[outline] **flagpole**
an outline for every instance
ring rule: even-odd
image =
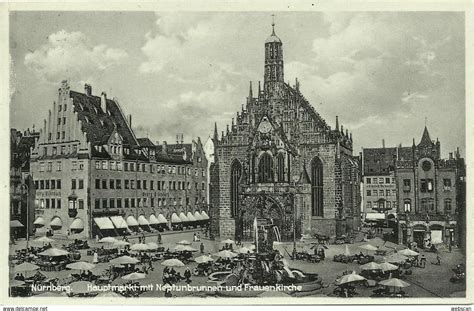
[[[254,224],[255,238],[256,251],[258,254],[258,232],[257,217],[255,216],[254,220]]]

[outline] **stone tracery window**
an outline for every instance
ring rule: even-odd
[[[324,216],[323,213],[323,164],[320,159],[316,157],[311,162],[311,182],[312,204],[312,216]]]
[[[284,182],[285,180],[285,158],[283,153],[279,153],[277,157],[277,181],[280,182]]]
[[[258,165],[258,182],[263,183],[273,182],[273,160],[270,154],[266,153],[264,153],[260,158]]]

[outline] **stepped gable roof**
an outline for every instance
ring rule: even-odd
[[[397,152],[396,148],[363,148],[364,175],[382,175],[389,174],[389,172],[394,170],[394,163],[396,160]]]
[[[134,146],[138,144],[133,133],[129,127],[119,106],[114,100],[106,99],[106,105],[108,112],[104,112],[101,107],[101,97],[92,95],[89,96],[85,94],[74,91],[70,91],[70,96],[73,100],[74,104],[74,111],[78,113],[78,117],[82,124],[82,129],[87,135],[88,141],[92,143],[101,145],[107,142],[115,128],[124,140],[124,145]]]

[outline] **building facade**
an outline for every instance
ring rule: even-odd
[[[367,221],[375,221],[391,219],[395,219],[398,204],[394,166],[394,156],[396,152],[395,148],[364,148],[361,155],[362,159],[363,181],[362,185],[363,189],[362,194],[362,210],[363,208],[362,218]]]
[[[363,149],[363,189],[364,213],[368,215],[374,211],[374,201],[378,216],[373,218],[391,219],[396,221],[398,239],[399,243],[409,244],[415,241],[419,247],[427,247],[432,244],[445,243],[449,245],[459,244],[463,230],[459,217],[465,207],[465,193],[463,186],[465,179],[464,161],[461,157],[458,150],[450,154],[448,159],[442,159],[440,142],[431,140],[428,130],[425,126],[421,141],[416,145],[414,139],[411,147],[379,148]],[[378,196],[374,199],[374,186]],[[390,210],[386,202],[392,202]]]
[[[33,234],[34,228],[33,224],[34,220],[34,209],[35,195],[35,191],[34,184],[29,173],[30,165],[30,157],[31,151],[34,147],[39,137],[39,133],[34,130],[30,131],[29,129],[23,132],[23,133],[15,129],[11,129],[10,134],[10,232],[12,238],[24,238],[28,235]]]
[[[132,231],[179,228],[203,223],[207,215],[207,162],[200,139],[186,145],[182,139],[175,144],[154,144],[149,138],[136,138],[131,126],[131,116],[127,119],[116,99],[108,99],[104,92],[99,96],[93,95],[91,86],[85,85],[84,93],[72,91],[65,80],[59,89],[59,95],[41,129],[39,141],[32,153],[30,170],[36,187],[36,214],[35,225],[38,231],[47,231],[59,234],[74,234],[91,237],[128,234]]]
[[[358,225],[360,214],[360,173],[358,159],[352,155],[352,136],[339,125],[337,119],[335,128],[331,128],[300,92],[298,80],[293,87],[284,82],[283,44],[274,31],[265,43],[265,57],[263,90],[259,82],[255,96],[251,83],[246,103],[232,120],[232,125],[219,135],[215,127],[213,141],[215,150],[210,179],[211,214],[213,234],[222,237],[234,237],[238,239],[252,239],[260,223],[269,225],[276,239],[287,240],[310,236],[317,233],[333,237],[349,233]]]

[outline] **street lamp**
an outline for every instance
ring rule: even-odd
[[[27,192],[25,193],[26,195],[26,249],[28,249],[29,245],[29,215],[28,196],[29,188],[27,184],[23,183],[19,185],[22,196],[21,194],[22,200],[24,192]]]

